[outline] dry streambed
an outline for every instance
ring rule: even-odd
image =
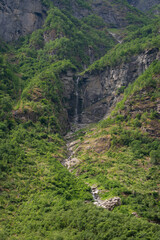
[[[63,166],[65,166],[71,173],[74,168],[74,167],[80,163],[80,159],[79,159],[75,156],[77,151],[80,149],[79,142],[80,144],[80,139],[76,140],[73,140],[73,133],[70,133],[66,136],[68,153],[68,158],[64,160],[61,162]],[[99,191],[97,187],[97,186],[94,185],[89,187],[91,187],[91,192],[93,197],[94,203],[96,206],[104,208],[112,211],[113,210],[115,206],[117,206],[121,205],[121,201],[120,197],[114,197],[110,199],[105,200],[101,200],[101,199],[99,196]]]

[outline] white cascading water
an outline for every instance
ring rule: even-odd
[[[77,77],[76,81],[75,90],[76,102],[75,106],[75,110],[74,123],[77,124],[78,122],[78,114],[79,100],[79,79],[81,78]]]

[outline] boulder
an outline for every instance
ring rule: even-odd
[[[107,209],[111,211],[113,210],[115,206],[120,206],[121,205],[121,201],[120,197],[114,197],[108,200],[106,200],[102,203],[102,207]]]

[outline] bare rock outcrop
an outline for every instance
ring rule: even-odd
[[[79,76],[79,82],[77,87],[76,84],[76,80],[78,76],[76,76],[74,71],[68,71],[61,76],[61,80],[63,83],[64,88],[63,90],[65,103],[64,103],[69,115],[70,122],[74,122],[75,109],[78,105],[77,114],[78,112],[78,124],[86,124],[96,122],[100,120],[109,114],[117,102],[121,100],[121,95],[117,95],[117,90],[122,87],[127,87],[131,83],[135,81],[150,65],[155,59],[160,60],[160,53],[158,48],[152,48],[154,49],[147,50],[138,55],[131,57],[127,62],[121,63],[116,66],[107,66],[103,71],[99,71],[87,72],[83,76]],[[159,111],[159,104],[156,109]],[[77,102],[76,98],[78,98],[78,104],[75,103]],[[77,89],[77,91],[74,90]]]
[[[94,200],[94,204],[97,206],[107,209],[111,211],[117,206],[120,206],[121,204],[121,198],[119,197],[114,197],[110,199],[106,200],[101,200],[99,196],[99,191],[97,187],[96,186],[92,186],[91,188],[92,194]]]
[[[120,197],[114,197],[108,200],[105,200],[102,205],[102,207],[103,207],[111,211],[113,210],[115,206],[120,206],[121,205],[121,201]]]
[[[35,30],[39,28],[43,25],[46,14],[46,8],[42,5],[41,0],[27,0],[29,1],[21,0],[1,0],[0,3],[0,37],[4,40],[8,42],[15,40],[16,40],[21,36],[31,33]]]
[[[35,29],[41,28],[47,15],[48,8],[43,4],[41,0],[27,0],[29,1],[21,0],[0,0],[0,38],[8,42],[15,40],[24,35],[32,33]],[[76,18],[80,19],[85,17],[89,15],[95,14],[101,17],[107,25],[108,27],[123,28],[129,25],[129,20],[128,22],[127,14],[131,12],[132,14],[132,9],[126,5],[122,3],[115,1],[113,5],[113,0],[104,1],[100,0],[92,1],[92,3],[86,2],[82,2],[73,0],[67,1],[51,0],[54,6],[60,9],[65,9],[70,11]],[[46,33],[46,41],[51,38],[55,39],[54,38],[55,34],[53,30],[51,36],[48,36],[49,33]],[[157,0],[151,0],[154,1],[159,1]]]
[[[145,12],[149,11],[149,10],[155,6],[155,5],[160,4],[160,0],[128,0],[128,3],[142,11]]]
[[[80,82],[79,96],[79,100],[81,104],[79,104],[80,122],[85,123],[97,122],[105,116],[120,99],[120,96],[117,95],[117,90],[123,86],[127,87],[129,83],[131,83],[146,70],[153,61],[157,59],[159,60],[160,56],[159,49],[155,48],[153,49],[144,51],[144,52],[136,56],[132,56],[129,61],[118,65],[114,67],[108,66],[102,71],[96,72],[87,73],[81,77]]]

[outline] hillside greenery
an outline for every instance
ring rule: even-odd
[[[61,10],[48,0],[41,0],[49,9],[45,22],[42,28],[27,36],[23,37],[16,42],[9,44],[0,41],[0,223],[0,239],[5,240],[37,240],[43,239],[64,240],[98,240],[113,239],[118,240],[131,239],[158,240],[160,235],[160,219],[159,210],[160,202],[158,190],[159,182],[160,147],[159,140],[159,114],[156,107],[160,87],[159,76],[160,63],[155,61],[147,71],[125,90],[123,88],[118,90],[117,94],[124,93],[124,97],[112,113],[111,117],[91,127],[75,133],[74,137],[81,140],[75,147],[76,151],[75,155],[81,162],[70,172],[61,164],[68,156],[66,144],[63,136],[69,129],[68,116],[63,95],[64,84],[60,76],[70,71],[75,75],[89,66],[89,71],[102,69],[108,65],[114,66],[120,62],[125,62],[132,56],[146,49],[155,47],[159,48],[159,37],[157,33],[160,26],[158,18],[148,25],[148,18],[138,11],[129,6],[126,1],[119,0],[110,2],[122,7],[126,5],[132,11],[127,16],[129,24],[122,32],[127,35],[121,46],[108,32],[108,26],[101,18],[93,13],[86,17],[78,19],[72,15],[71,0],[60,1],[63,6]],[[115,208],[113,212],[94,206],[91,191],[91,185],[95,185],[99,188],[101,198],[106,199],[116,196],[120,196],[122,200],[122,205]],[[148,111],[132,114],[127,109],[129,100],[135,107],[138,102],[143,104],[148,95],[152,106],[148,105]],[[75,0],[79,7],[91,10],[91,1]],[[142,130],[142,128],[152,130],[153,135]],[[140,218],[133,217],[133,212],[137,213]],[[134,30],[142,25],[146,25],[142,29]],[[101,59],[91,65],[96,59]]]
[[[81,141],[75,148],[75,155],[81,162],[73,167],[73,172],[90,185],[95,185],[99,188],[102,199],[108,199],[115,196],[120,196],[122,200],[122,206],[116,207],[115,211],[128,214],[135,212],[141,217],[157,223],[160,223],[159,207],[160,209],[159,186],[160,154],[160,123],[159,118],[160,114],[157,110],[157,102],[160,96],[160,61],[155,61],[139,78],[124,91],[123,99],[116,107],[109,118],[101,121],[93,127],[86,130],[86,134],[77,133]]]
[[[127,37],[123,39],[123,44],[119,44],[117,45],[112,49],[104,56],[99,60],[96,61],[85,70],[85,72],[99,71],[103,70],[106,66],[115,66],[121,63],[124,63],[130,60],[131,57],[139,54],[149,49],[155,48],[159,49],[160,45],[160,38],[158,33],[160,25],[160,21],[159,18],[157,19],[152,20],[152,23],[145,26],[133,32],[128,33]]]

